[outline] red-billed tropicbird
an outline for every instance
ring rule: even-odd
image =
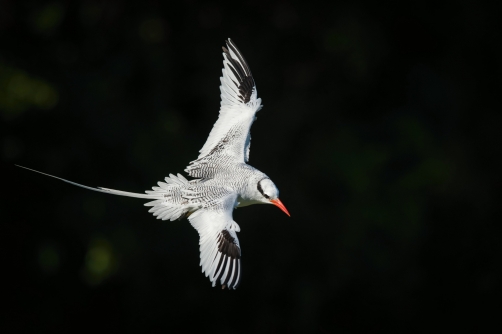
[[[24,167],[22,167],[86,189],[112,194],[140,198],[151,199],[144,205],[153,207],[148,211],[159,219],[171,221],[187,217],[194,228],[198,231],[200,239],[200,263],[203,273],[208,276],[214,287],[219,280],[223,288],[235,289],[239,285],[241,278],[241,251],[236,232],[240,232],[240,227],[232,218],[233,208],[256,204],[273,204],[289,215],[287,209],[279,199],[279,191],[267,175],[246,163],[249,159],[250,139],[250,129],[256,114],[262,107],[251,72],[244,58],[232,40],[226,42],[227,48],[223,47],[223,75],[220,79],[221,105],[219,117],[200,152],[199,158],[191,162],[185,170],[194,179],[189,181],[180,174],[176,176],[171,174],[145,194],[134,193],[99,187],[93,188]]]

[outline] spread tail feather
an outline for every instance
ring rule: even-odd
[[[117,195],[130,197],[139,198],[153,199],[158,198],[158,195],[148,194],[144,194],[128,192],[123,191],[100,187],[96,188],[91,187],[76,183],[62,178],[45,173],[19,165],[15,165],[15,166],[29,170],[47,176],[58,179],[67,183],[86,189],[90,190],[104,193]]]

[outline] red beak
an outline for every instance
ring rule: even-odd
[[[288,211],[284,205],[279,199],[274,199],[276,200],[270,200],[270,202],[279,208],[289,216],[290,216],[289,212]]]

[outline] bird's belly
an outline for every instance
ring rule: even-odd
[[[255,204],[259,204],[260,203],[259,201],[243,198],[239,196],[237,200],[238,204],[237,207],[243,207]]]

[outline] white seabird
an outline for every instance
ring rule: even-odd
[[[227,48],[223,47],[223,74],[221,78],[221,105],[219,117],[212,130],[197,159],[191,162],[185,170],[194,179],[189,181],[180,174],[176,176],[171,174],[145,194],[134,193],[99,187],[93,188],[24,167],[19,166],[66,182],[87,189],[112,194],[152,200],[144,205],[151,206],[150,212],[159,219],[170,221],[187,217],[193,227],[198,231],[200,239],[200,263],[202,270],[215,287],[218,281],[224,288],[235,289],[241,281],[241,249],[236,233],[240,231],[240,226],[231,218],[234,208],[257,204],[273,204],[289,215],[287,209],[279,199],[279,190],[267,175],[248,164],[250,144],[250,128],[255,119],[255,115],[262,107],[250,69],[244,58],[232,40],[226,42]]]

